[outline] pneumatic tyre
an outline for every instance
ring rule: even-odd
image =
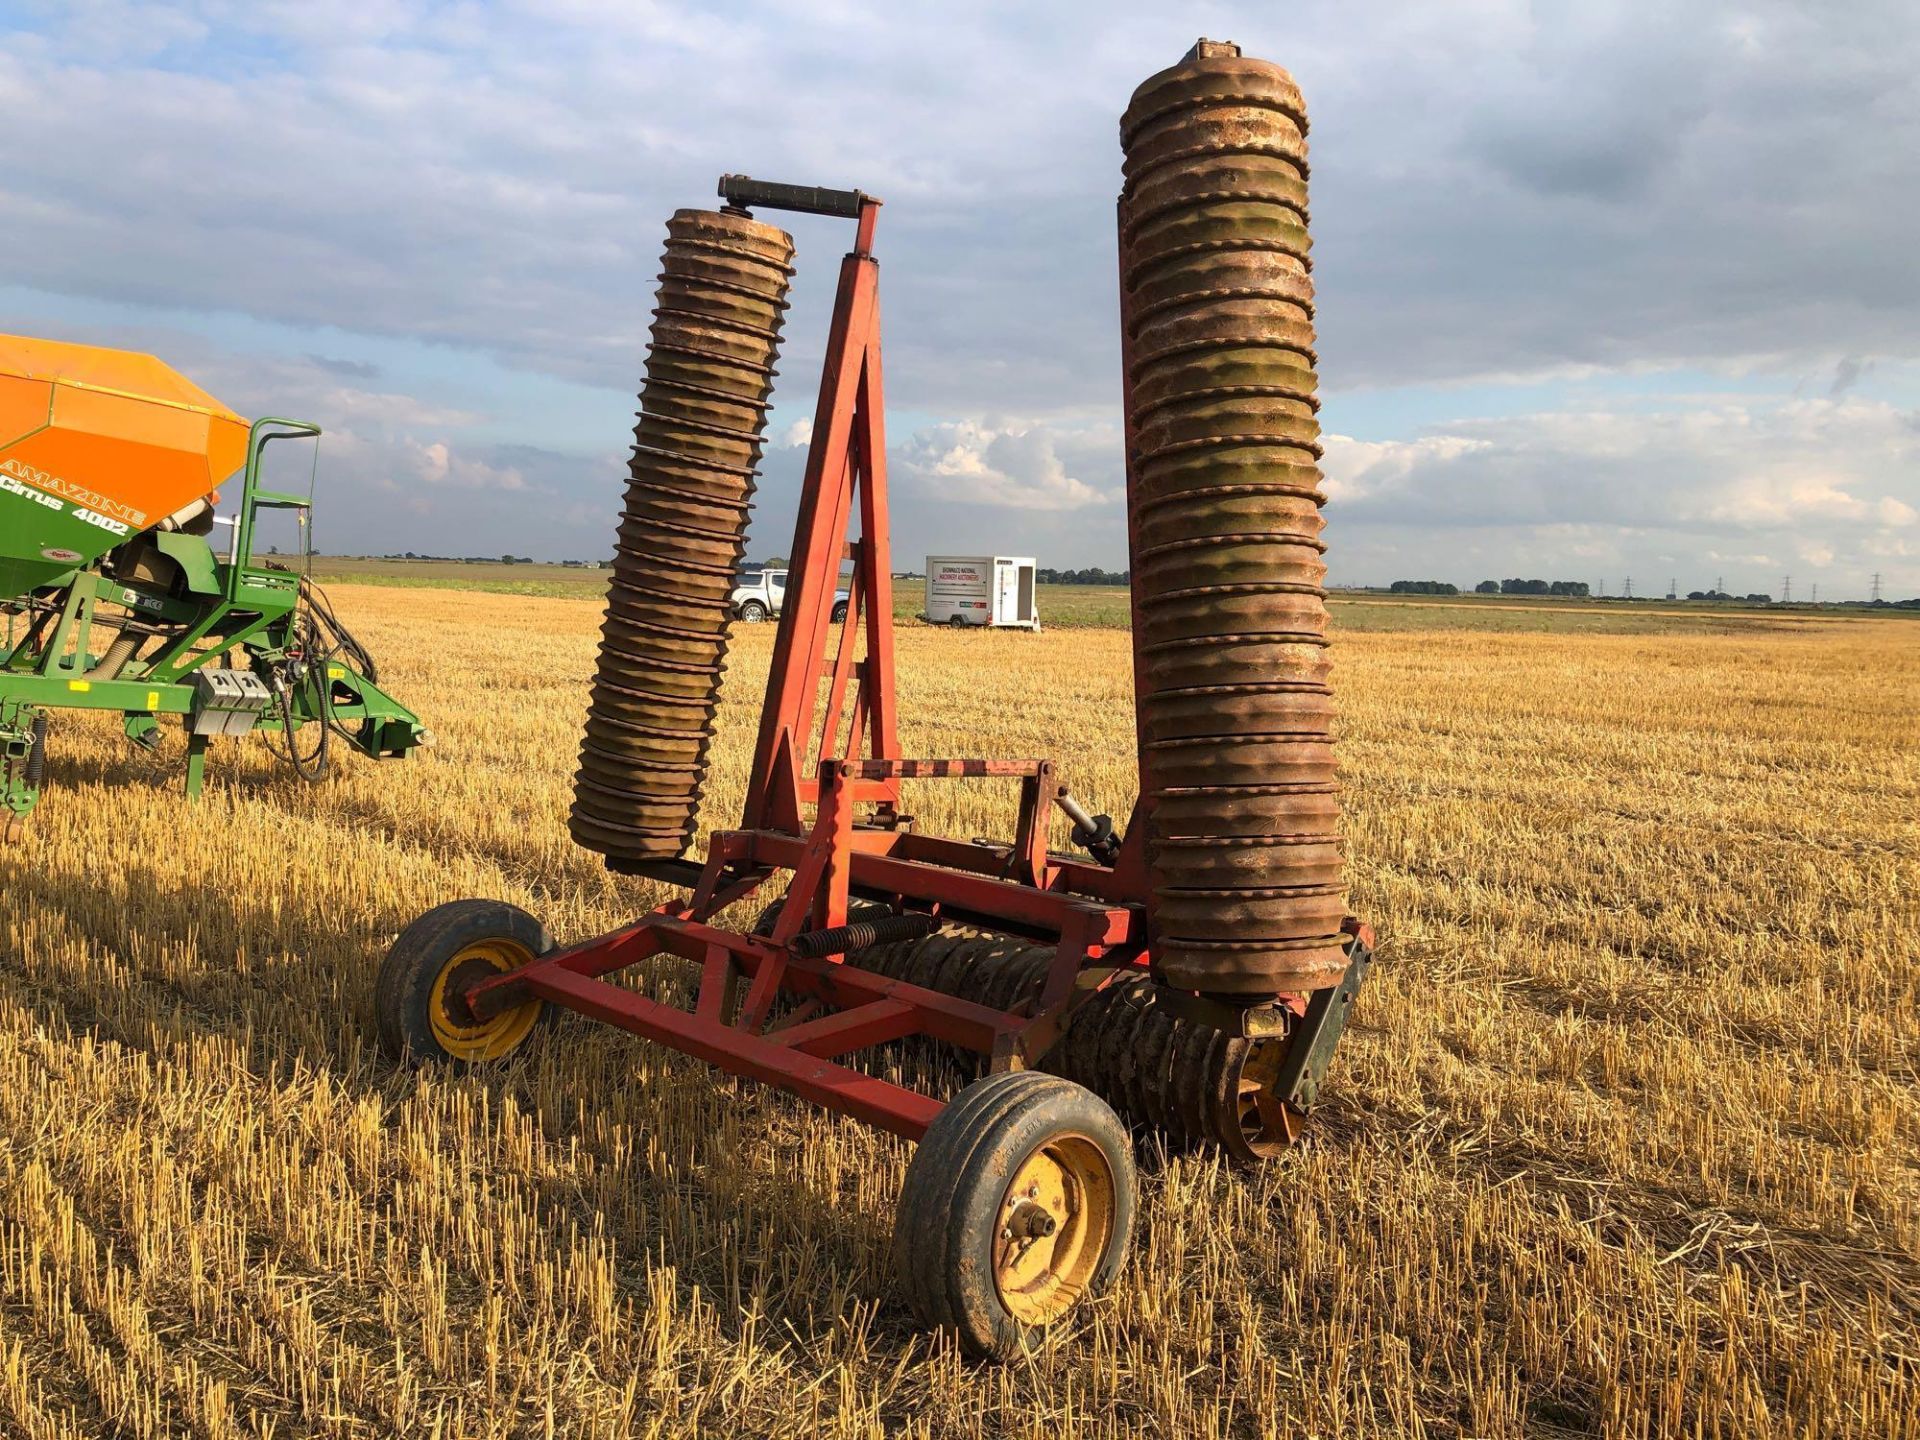
[[[936,1117],[909,1164],[896,1215],[895,1259],[904,1298],[922,1324],[952,1333],[967,1356],[980,1360],[1010,1358],[1084,1297],[1109,1287],[1122,1268],[1131,1236],[1138,1186],[1130,1138],[1107,1103],[1080,1085],[1038,1071],[993,1074],[968,1086]]]
[[[760,602],[750,600],[741,605],[739,612],[739,616],[742,621],[748,623],[761,623],[767,619],[768,611],[765,605]]]
[[[471,1065],[502,1058],[523,1043],[544,1016],[546,1002],[532,997],[482,1022],[449,1007],[450,996],[494,974],[514,970],[555,947],[545,927],[528,912],[505,902],[465,898],[441,905],[416,918],[397,938],[381,966],[375,985],[374,1008],[380,1050],[394,1062],[416,1064],[431,1060]]]

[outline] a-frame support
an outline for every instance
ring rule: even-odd
[[[870,250],[879,201],[860,195],[855,249],[843,258],[789,566],[787,587],[741,828],[803,831],[804,808],[820,800],[819,763],[824,760],[899,759],[894,682],[894,647],[877,262]],[[896,776],[853,782],[846,802],[879,805],[882,816],[891,814],[900,792]],[[834,621],[842,566],[852,561],[844,620]],[[858,537],[848,537],[857,502]],[[823,707],[821,680],[830,681]]]

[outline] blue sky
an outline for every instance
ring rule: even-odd
[[[1120,175],[1116,120],[1132,87],[1205,33],[1289,66],[1309,97],[1332,577],[1347,582],[1524,575],[1776,592],[1783,574],[1830,597],[1920,593],[1920,20],[1909,4],[1795,5],[1242,5],[692,6],[589,0],[494,4],[213,0],[170,5],[0,3],[0,213],[8,217],[0,328],[154,350],[244,412],[306,415],[325,424],[317,533],[326,549],[596,558],[610,548],[665,216],[710,202],[721,171],[872,190],[888,200],[881,227],[897,554],[973,548],[1032,552],[1058,566],[1122,563],[1112,203]],[[797,283],[753,549],[784,551],[843,222],[796,218]]]

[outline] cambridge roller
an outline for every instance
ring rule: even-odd
[[[1235,1036],[1176,1012],[1145,974],[1123,975],[1074,1011],[1060,1040],[1043,1057],[1038,1068],[1073,1081],[1098,1094],[1136,1129],[1157,1132],[1173,1147],[1214,1146],[1240,1164],[1269,1159],[1293,1141],[1294,1129],[1278,1087],[1288,1034],[1251,1038]],[[1037,1005],[1055,948],[1007,936],[978,933],[944,933],[930,938],[874,945],[859,952],[856,963],[885,975],[1000,1010]]]
[[[1305,111],[1286,72],[1206,41],[1136,91],[1121,127],[1126,180],[1119,205],[1140,799],[1124,837],[1077,801],[1048,758],[906,753],[898,736],[876,227],[880,201],[868,193],[722,177],[728,211],[675,216],[580,772],[572,831],[616,869],[692,890],[603,935],[556,948],[537,918],[493,900],[455,900],[420,917],[394,942],[375,989],[383,1048],[397,1059],[498,1060],[522,1043],[548,1005],[573,1012],[914,1141],[896,1211],[894,1254],[901,1297],[923,1325],[951,1333],[967,1356],[1010,1358],[1121,1272],[1140,1200],[1127,1119],[1174,1145],[1209,1144],[1241,1162],[1265,1158],[1300,1135],[1372,958],[1372,930],[1346,911],[1332,751],[1306,203]],[[739,826],[714,834],[703,867],[680,860],[696,818],[726,641],[728,587],[742,544],[787,278],[788,236],[747,217],[748,206],[853,220],[854,246],[842,259],[794,532],[792,569]],[[925,834],[899,808],[906,782],[1017,781],[1011,842]],[[852,1058],[915,1039],[969,1055],[990,1072],[942,1098],[946,1070]],[[697,970],[688,987],[620,986],[609,977],[655,960]],[[1054,808],[1069,818],[1082,860],[1048,845]],[[750,933],[732,920],[754,896],[781,895]]]
[[[1171,986],[1248,1002],[1332,985],[1346,969],[1345,902],[1331,740],[1312,295],[1307,224],[1306,109],[1283,68],[1242,56],[1235,45],[1200,41],[1183,61],[1139,86],[1120,124],[1125,176],[1119,207],[1137,705],[1157,976]]]
[[[682,209],[671,219],[631,464],[569,825],[576,841],[617,864],[678,857],[693,834],[727,646],[730,595],[742,553],[792,267],[793,242],[787,232],[736,213]]]

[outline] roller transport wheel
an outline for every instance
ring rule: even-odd
[[[1051,1075],[1021,1070],[991,1075],[964,1088],[933,1121],[910,1162],[897,1209],[894,1246],[901,1286],[910,1308],[924,1325],[952,1333],[969,1358],[1009,1359],[1082,1298],[1109,1287],[1122,1267],[1130,1240],[1137,1198],[1137,1175],[1127,1130],[1108,1105],[1086,1088]]]
[[[374,994],[375,1017],[381,1051],[395,1063],[452,1062],[468,1065],[500,1059],[518,1047],[536,1027],[547,1008],[544,1001],[532,998],[481,1023],[449,1008],[449,996],[494,974],[512,971],[554,948],[551,936],[535,917],[506,902],[465,898],[440,905],[417,918],[394,942],[379,971]]]

